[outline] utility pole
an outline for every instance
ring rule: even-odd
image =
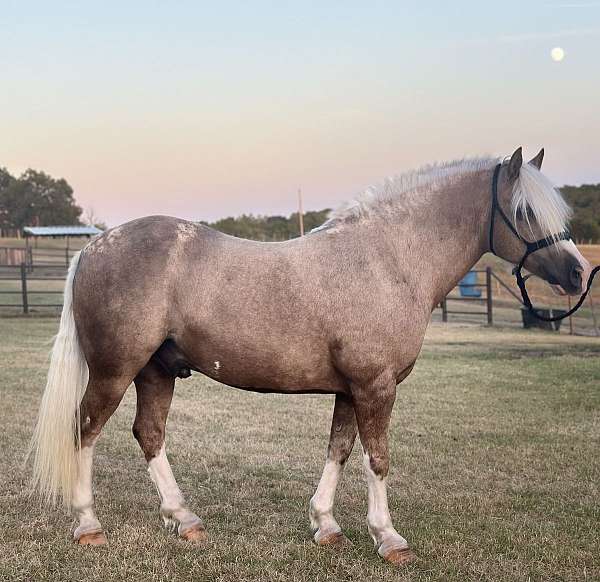
[[[303,212],[302,195],[300,187],[298,190],[298,208],[299,224],[300,236],[304,236],[304,229]]]

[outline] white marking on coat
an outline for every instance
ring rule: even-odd
[[[341,464],[332,460],[328,459],[325,464],[321,478],[316,491],[311,499],[309,509],[309,516],[312,528],[315,533],[315,540],[317,543],[323,538],[341,531],[342,530],[333,516],[333,508],[335,493],[342,470]]]
[[[197,233],[197,228],[193,223],[189,222],[180,222],[177,226],[177,234],[179,242],[184,242],[190,239],[195,237]]]
[[[94,505],[92,483],[92,469],[95,441],[90,446],[82,448],[80,452],[76,479],[72,493],[72,506],[78,521],[78,525],[73,534],[75,540],[79,540],[83,534],[102,531],[102,527],[95,514]]]
[[[150,476],[156,487],[161,501],[160,512],[167,528],[177,527],[179,534],[194,527],[203,527],[200,518],[188,509],[183,496],[179,488],[172,472],[170,464],[166,455],[164,443],[158,455],[149,461],[148,465],[148,469]]]
[[[586,289],[590,273],[592,269],[591,265],[581,253],[572,240],[566,241],[562,240],[556,243],[556,247],[560,248],[573,257],[579,262],[582,270],[582,278],[584,290]]]
[[[386,482],[386,478],[382,478],[376,475],[371,467],[369,454],[365,453],[363,457],[363,462],[368,488],[368,510],[367,519],[368,529],[379,554],[384,556],[394,549],[403,549],[408,547],[408,542],[394,529],[388,507]]]

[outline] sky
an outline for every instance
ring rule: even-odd
[[[558,184],[600,183],[600,1],[462,1],[445,2],[318,1],[121,2],[36,2],[0,0],[0,164],[16,175],[31,167],[68,180],[80,205],[111,226],[147,214],[166,214],[204,221],[241,213],[288,214],[296,210],[298,187],[302,190],[305,210],[332,207],[388,176],[428,163],[484,154],[508,155],[521,144],[532,158],[543,145],[546,149],[545,172]],[[550,51],[556,47],[564,48],[564,60],[553,62]]]

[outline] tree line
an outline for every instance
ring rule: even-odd
[[[75,201],[73,189],[64,178],[56,179],[41,171],[29,169],[18,177],[13,176],[5,169],[0,167],[0,230],[21,230],[24,226],[41,225],[47,226],[58,225],[78,225],[82,223],[82,209]],[[286,217],[281,215],[269,216],[247,214],[237,217],[227,217],[211,223],[202,222],[222,232],[243,238],[265,241],[282,241],[299,236],[300,232],[298,213],[294,213]],[[571,228],[573,238],[578,241],[600,243],[600,183],[578,186],[565,186],[560,189],[574,210]],[[318,211],[309,211],[303,214],[305,233],[323,223],[327,218],[329,208]],[[86,222],[95,224],[101,228],[106,227],[89,213]]]
[[[203,222],[205,224],[224,233],[243,238],[262,241],[282,241],[300,236],[299,216],[297,212],[286,217],[280,215],[266,216],[247,214],[237,217],[228,217],[211,223]],[[331,209],[325,209],[320,211],[308,211],[303,214],[304,231],[307,232],[325,222]]]
[[[5,169],[0,167],[0,228],[10,230],[20,230],[25,226],[79,225],[82,209],[76,204],[72,187],[62,178],[56,179],[43,172],[29,169],[18,177],[14,177]]]
[[[561,191],[573,209],[573,216],[571,221],[570,228],[573,237],[576,241],[600,243],[600,184],[585,184],[578,187],[572,186],[565,186],[561,188]]]

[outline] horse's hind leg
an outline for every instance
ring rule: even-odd
[[[345,463],[351,453],[357,432],[357,424],[352,403],[346,396],[336,395],[327,458],[323,472],[316,491],[310,502],[309,515],[315,542],[320,545],[326,545],[337,544],[345,539],[337,522],[333,516],[333,507],[336,488]]]
[[[162,366],[151,360],[135,378],[137,397],[137,410],[132,432],[139,443],[148,464],[148,470],[161,499],[160,512],[167,527],[176,529],[179,536],[190,541],[202,541],[206,539],[204,526],[200,518],[188,509],[172,472],[165,450],[165,429],[167,417],[173,395],[175,378],[164,370]]]
[[[80,406],[81,424],[81,444],[77,475],[72,496],[72,505],[77,521],[77,525],[73,533],[74,541],[82,545],[100,545],[107,542],[100,523],[95,514],[92,485],[92,467],[95,444],[104,425],[118,406],[132,378],[123,376],[108,378],[99,378],[92,374]]]

